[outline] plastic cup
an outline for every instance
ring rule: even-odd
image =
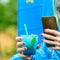
[[[27,47],[27,50],[22,52],[24,53],[22,54],[27,55],[34,55],[35,54],[38,42],[38,36],[33,34],[29,35],[21,35],[22,39],[22,42],[25,42],[25,45],[22,47]]]

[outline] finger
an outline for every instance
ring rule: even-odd
[[[22,42],[18,42],[17,45],[17,47],[20,47],[24,45],[26,43]]]
[[[57,38],[54,36],[46,34],[41,34],[41,36],[43,36],[48,39],[56,41],[59,41],[60,43],[60,38]]]
[[[23,48],[18,48],[17,51],[18,52],[20,53],[28,49],[25,47]]]
[[[60,46],[60,42],[53,41],[47,40],[43,40],[43,42],[50,44],[57,45],[55,46]]]
[[[22,54],[18,54],[21,56],[19,57],[26,58],[26,56]]]
[[[38,50],[40,48],[40,44],[38,44],[37,47]]]
[[[60,36],[60,33],[58,31],[50,29],[45,29],[44,32],[52,34],[58,36]]]
[[[56,50],[60,50],[60,47],[50,47],[51,49]]]
[[[16,41],[19,42],[22,40],[22,37],[16,37]]]
[[[23,54],[19,54],[20,56],[21,57],[26,60],[31,60],[31,56],[27,56]]]

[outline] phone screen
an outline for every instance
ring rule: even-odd
[[[49,17],[42,17],[42,19],[43,29],[49,29],[58,30],[56,21],[56,17],[52,16],[47,16]],[[47,44],[47,43],[45,44],[49,47],[53,46],[52,47],[56,46],[55,45]],[[50,39],[45,38],[45,39],[50,40]],[[51,34],[49,35],[53,35],[53,36],[55,35]],[[52,41],[53,41],[53,40],[52,39]]]

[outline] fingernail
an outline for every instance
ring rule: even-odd
[[[24,50],[27,50],[27,48],[24,48]]]
[[[46,29],[44,29],[44,32],[46,32]]]
[[[19,40],[22,40],[22,38],[19,38]]]
[[[40,36],[43,36],[43,34],[40,34]]]
[[[21,43],[24,45],[26,43]]]

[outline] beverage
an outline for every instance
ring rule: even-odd
[[[36,35],[30,34],[32,35],[21,35],[23,43],[24,41],[25,43],[26,44],[22,47],[27,47],[27,50],[22,52],[24,53],[22,54],[29,55],[34,55],[36,51],[36,49],[38,42],[38,36]]]

